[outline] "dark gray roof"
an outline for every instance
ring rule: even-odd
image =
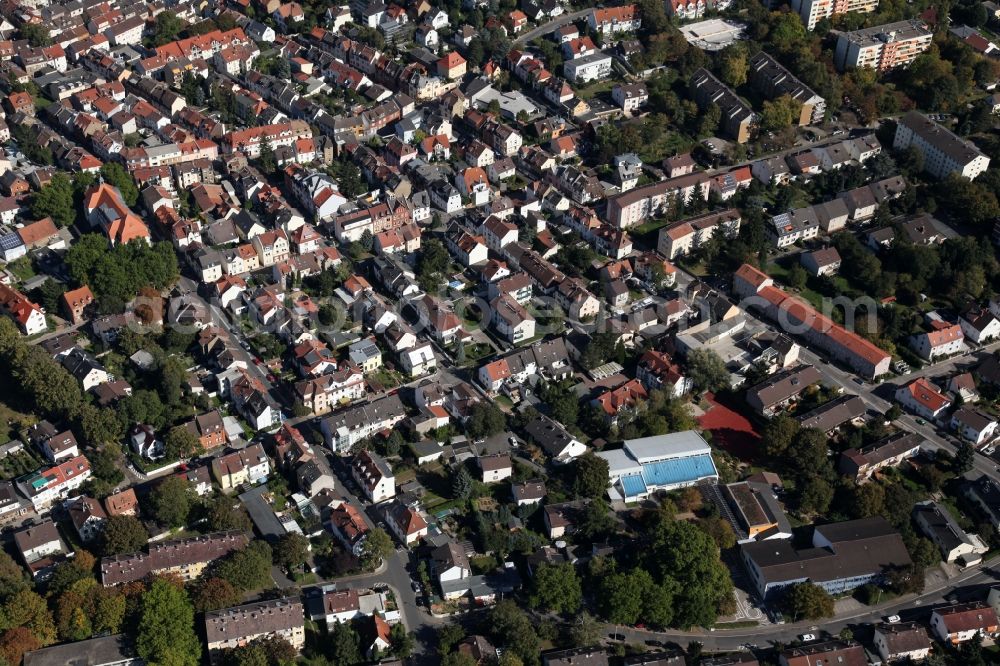
[[[102,666],[106,664],[133,663],[138,661],[131,646],[127,643],[124,635],[119,634],[48,647],[25,653],[23,661],[24,666]]]

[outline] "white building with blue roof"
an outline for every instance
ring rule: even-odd
[[[713,461],[709,444],[695,430],[629,440],[625,441],[621,449],[600,452],[596,454],[605,459],[609,466],[609,497],[613,500],[638,501],[659,490],[670,490],[696,484],[704,480],[718,479],[718,473]]]

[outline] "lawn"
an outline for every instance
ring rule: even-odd
[[[587,101],[603,93],[609,93],[617,82],[611,79],[607,80],[597,81],[576,89],[576,95],[581,99]]]

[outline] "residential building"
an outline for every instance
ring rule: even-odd
[[[969,640],[976,636],[985,637],[993,637],[1000,628],[996,613],[992,607],[981,601],[970,602],[936,608],[932,611],[930,625],[933,635],[942,642],[956,645]]]
[[[376,453],[361,449],[354,457],[351,463],[352,476],[361,487],[370,501],[376,503],[395,497],[395,479],[391,469],[384,459]]]
[[[410,546],[428,535],[428,524],[424,518],[417,509],[395,500],[385,511],[387,527],[406,547]]]
[[[909,411],[927,419],[936,420],[946,411],[951,404],[951,400],[937,389],[929,380],[923,377],[917,377],[895,391],[895,400]]]
[[[875,11],[878,5],[878,0],[793,0],[791,6],[792,10],[798,13],[807,30],[813,30],[818,22],[823,19],[848,12],[870,13]]]
[[[873,641],[876,650],[884,663],[903,662],[918,662],[924,659],[931,653],[932,643],[925,626],[917,622],[898,622],[896,623],[883,623],[876,626]]]
[[[916,353],[926,360],[931,361],[938,357],[947,356],[959,353],[963,348],[964,335],[962,327],[958,324],[949,324],[935,319],[931,324],[932,330],[920,333],[912,337],[910,345]]]
[[[657,244],[657,251],[671,261],[682,255],[690,253],[719,234],[727,238],[734,238],[739,232],[741,221],[741,213],[736,209],[728,209],[720,211],[702,214],[663,227],[659,232]]]
[[[834,275],[839,271],[841,264],[841,258],[839,252],[833,246],[809,252],[805,252],[800,255],[800,262],[809,274],[815,277],[819,277],[827,275]]]
[[[826,106],[825,100],[798,79],[773,57],[761,50],[749,60],[749,78],[752,85],[770,100],[787,95],[801,104],[799,116],[796,122],[800,126],[822,123],[824,121]]]
[[[762,382],[748,389],[746,395],[747,403],[758,413],[767,417],[773,416],[795,401],[801,393],[821,380],[822,376],[818,369],[810,365],[799,365],[777,373],[769,377]]]
[[[148,547],[148,551],[106,557],[102,559],[100,565],[101,581],[104,586],[112,586],[142,580],[152,574],[174,574],[186,583],[197,579],[209,564],[237,550],[244,548],[248,542],[248,536],[236,530],[152,543]]]
[[[390,429],[405,418],[406,410],[398,395],[388,395],[372,401],[349,407],[326,416],[319,424],[328,447],[342,453],[348,451],[357,442],[379,431]]]
[[[491,311],[491,324],[500,336],[512,344],[516,345],[535,337],[535,320],[521,304],[510,295],[504,294],[490,303]]]
[[[91,476],[91,468],[88,460],[83,454],[42,469],[18,479],[17,484],[22,494],[30,500],[37,513],[46,512],[54,502],[64,499],[72,492],[80,488]]]
[[[992,416],[980,410],[966,407],[962,407],[953,413],[950,424],[952,429],[958,433],[961,438],[966,440],[976,447],[981,446],[994,438],[998,424],[997,420]]]
[[[601,34],[606,38],[610,37],[620,32],[636,32],[641,26],[641,18],[638,6],[633,4],[614,7],[600,7],[591,9],[587,16],[587,22],[591,29]]]
[[[694,74],[691,81],[691,86],[695,100],[702,111],[713,103],[720,108],[722,115],[721,130],[738,143],[746,143],[755,135],[759,118],[749,105],[742,100],[739,96],[706,69],[699,69]]]
[[[348,551],[357,557],[362,554],[364,541],[367,536],[369,528],[361,512],[346,501],[331,509],[328,519],[328,525],[334,535]]]
[[[939,549],[944,561],[950,563],[957,562],[964,567],[978,564],[989,548],[976,534],[969,534],[959,526],[949,510],[939,502],[928,501],[917,504],[914,508],[913,513],[914,521],[926,537],[930,539]]]
[[[210,663],[218,663],[224,652],[262,639],[283,639],[298,652],[305,644],[305,621],[302,603],[296,596],[258,602],[206,612],[204,618],[205,632]]]
[[[702,173],[695,172],[648,185],[635,188],[623,193],[607,199],[607,219],[616,228],[625,229],[642,223],[648,219],[664,214],[678,200],[688,203],[694,197],[699,197],[704,200],[708,200],[711,187],[711,179]]]
[[[55,566],[68,552],[67,546],[61,538],[54,522],[48,520],[36,525],[31,525],[19,530],[14,533],[14,543],[19,555],[34,579],[43,579],[48,577],[52,572]]]
[[[990,159],[971,143],[961,138],[917,111],[909,111],[898,120],[893,146],[896,151],[906,150],[913,145],[924,157],[924,171],[936,178],[942,179],[954,173],[973,180],[989,167]]]
[[[825,433],[830,434],[846,423],[851,423],[863,418],[868,413],[864,402],[859,396],[847,394],[833,399],[806,413],[796,417],[801,428],[810,428],[819,430]]]
[[[563,427],[555,421],[544,415],[540,414],[525,426],[525,430],[529,438],[547,454],[552,461],[558,464],[567,462],[584,454],[588,449],[584,444],[572,435]]]
[[[0,312],[14,320],[24,335],[31,336],[47,330],[47,325],[44,310],[19,291],[4,283],[0,283]]]
[[[785,648],[779,652],[778,657],[780,666],[824,666],[828,665],[847,666],[868,666],[869,662],[864,647],[852,640],[832,640],[816,643],[808,643],[794,647]]]
[[[734,291],[746,300],[743,304],[762,310],[768,318],[781,322],[784,327],[794,327],[800,336],[824,351],[835,359],[848,365],[859,375],[870,378],[888,374],[891,356],[872,343],[815,310],[812,306],[774,286],[769,277],[752,267],[741,267],[734,278]]]
[[[223,491],[229,491],[235,489],[244,484],[257,484],[266,480],[270,473],[270,462],[261,444],[255,443],[241,450],[212,459],[212,469],[213,475],[219,483]]]
[[[495,454],[477,457],[477,463],[481,473],[481,481],[484,483],[495,483],[510,478],[513,473],[513,467],[510,455],[506,454]]]
[[[563,65],[563,74],[568,81],[578,84],[584,84],[605,78],[611,74],[612,68],[612,59],[610,55],[602,51],[565,61]]]
[[[919,434],[901,431],[859,449],[853,448],[845,450],[840,457],[838,468],[841,473],[853,477],[857,482],[862,482],[870,478],[876,472],[887,467],[896,467],[904,461],[916,456],[920,452],[923,439]]]
[[[853,31],[839,33],[834,59],[836,67],[842,72],[851,69],[868,68],[881,72],[907,66],[931,46],[933,31],[920,19],[910,19]]]
[[[89,666],[141,666],[146,662],[137,656],[131,641],[123,634],[118,634],[65,643],[25,652],[23,662],[24,666],[65,666],[83,661]]]

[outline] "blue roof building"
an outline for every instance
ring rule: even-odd
[[[600,452],[596,454],[608,461],[609,467],[609,488],[608,493],[612,500],[637,501],[659,490],[669,490],[696,484],[704,480],[719,479],[712,457],[710,445],[696,432],[692,430],[625,441],[622,449]]]

